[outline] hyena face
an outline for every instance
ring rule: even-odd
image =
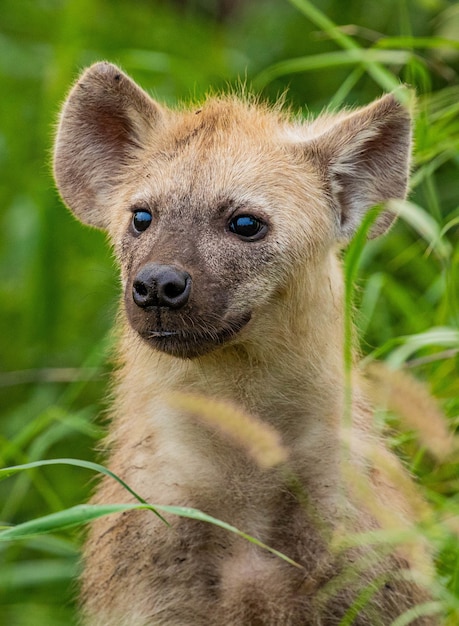
[[[282,293],[309,260],[319,261],[336,240],[349,238],[367,208],[388,198],[404,196],[408,171],[409,117],[391,95],[356,113],[320,119],[309,125],[292,124],[279,112],[232,97],[209,99],[201,109],[175,113],[159,106],[114,66],[101,62],[88,70],[74,87],[63,110],[56,146],[55,173],[62,196],[81,220],[109,231],[121,264],[125,307],[131,327],[154,348],[185,359],[201,355],[228,341],[247,336],[262,311],[282,304]],[[384,212],[374,227],[374,234],[383,231],[392,220]]]
[[[172,125],[172,137],[165,138],[165,145],[157,147],[142,162],[123,213],[124,232],[119,234],[118,250],[123,270],[125,308],[132,327],[155,348],[182,357],[192,357],[206,352],[225,342],[246,334],[241,332],[252,319],[256,323],[257,309],[274,305],[293,265],[295,240],[305,238],[308,224],[312,246],[313,236],[319,230],[308,223],[306,214],[298,225],[291,210],[292,200],[288,198],[292,177],[300,188],[304,187],[304,164],[295,163],[293,156],[280,149],[267,137],[258,139],[265,145],[253,145],[253,139],[238,116],[233,102],[211,102],[197,114],[191,112],[183,129],[183,117],[179,126]],[[323,210],[321,222],[327,222],[327,212]],[[308,197],[315,196],[312,188]],[[321,186],[316,177],[316,188]]]

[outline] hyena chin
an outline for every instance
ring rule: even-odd
[[[183,517],[168,516],[169,526],[150,511],[132,510],[95,521],[85,547],[81,597],[85,623],[97,626],[333,626],[345,622],[360,626],[387,626],[408,610],[417,626],[431,626],[439,622],[416,607],[430,600],[423,583],[428,579],[429,559],[421,542],[381,544],[367,539],[389,528],[406,537],[414,523],[413,504],[398,484],[403,471],[374,428],[364,383],[357,371],[352,377],[351,421],[344,426],[345,392],[343,357],[343,281],[338,251],[353,235],[371,207],[406,195],[411,145],[410,115],[392,94],[358,110],[323,115],[310,122],[294,120],[278,106],[268,107],[251,98],[232,95],[208,98],[199,108],[172,110],[155,102],[116,66],[100,62],[84,72],[70,92],[62,111],[55,145],[55,177],[63,200],[81,221],[107,231],[119,262],[124,293],[120,316],[120,360],[107,445],[108,467],[151,503],[197,508],[242,530],[292,559],[295,565],[218,526]],[[115,480],[103,478],[92,502],[117,503],[134,501]],[[271,437],[285,453],[273,461],[256,459],[250,449]],[[370,237],[384,233],[392,223],[392,212],[382,209],[372,226]]]

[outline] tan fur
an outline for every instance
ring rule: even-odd
[[[410,528],[410,504],[364,452],[371,445],[395,463],[373,432],[371,410],[356,374],[353,386],[350,468],[369,485],[374,501],[367,507],[343,477],[342,424],[344,405],[343,340],[343,282],[338,254],[339,244],[349,239],[372,204],[405,195],[409,165],[410,141],[409,113],[390,95],[367,107],[300,126],[278,110],[232,96],[208,99],[199,110],[173,111],[160,107],[114,66],[101,63],[88,69],[74,86],[63,109],[56,143],[55,170],[58,187],[67,205],[85,222],[108,230],[120,263],[125,302],[117,323],[121,331],[120,363],[108,441],[109,467],[151,503],[192,506],[240,528],[300,563],[301,570],[217,527],[183,518],[170,518],[171,529],[146,510],[105,517],[94,524],[86,546],[82,596],[86,622],[92,626],[336,626],[362,592],[375,587],[351,623],[359,625],[386,626],[406,610],[429,598],[410,578],[410,557],[401,550],[368,547],[336,550],[331,546],[338,533],[361,532],[379,528],[375,507],[390,509],[396,528]],[[171,398],[179,392],[190,392],[238,405],[277,429],[290,456],[284,465],[262,469],[233,441],[173,406]],[[140,309],[132,300],[133,280],[149,262],[185,269],[193,279],[190,301],[181,309]],[[233,213],[257,216],[269,225],[265,238],[246,242],[227,229]],[[103,479],[93,500],[98,503],[131,501],[128,495],[114,480]],[[150,210],[153,224],[139,235],[132,232],[132,211]],[[373,228],[372,235],[382,233],[393,220],[384,211]],[[436,619],[426,617],[413,620],[417,626],[436,625]]]

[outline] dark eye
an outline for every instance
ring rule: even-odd
[[[152,220],[152,216],[148,211],[144,210],[138,210],[134,212],[132,222],[134,230],[139,233],[145,231],[150,225]]]
[[[244,239],[251,240],[251,241],[260,239],[264,237],[268,229],[267,225],[259,219],[251,215],[239,215],[232,218],[229,223],[229,230],[233,233]]]

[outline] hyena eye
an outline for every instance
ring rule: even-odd
[[[251,215],[239,215],[230,219],[228,227],[230,231],[243,239],[251,241],[262,239],[267,234],[268,226],[263,221]]]
[[[152,220],[152,216],[148,211],[144,210],[136,210],[133,215],[132,223],[134,230],[138,233],[145,231],[150,225]]]

